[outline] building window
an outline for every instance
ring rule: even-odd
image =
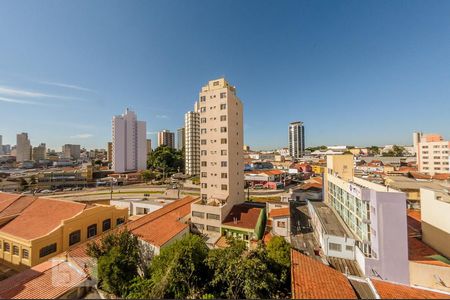
[[[347,245],[346,247],[346,251],[351,251],[352,253],[353,249],[353,246]]]
[[[202,172],[201,175],[202,178],[206,178],[207,176],[207,172]]]
[[[102,230],[103,232],[108,230],[111,229],[111,219],[107,219],[103,221],[102,224]]]
[[[201,186],[203,188],[207,188],[207,183],[202,183]]]
[[[207,133],[207,131],[204,127],[203,129],[202,127],[201,132],[203,134]]]
[[[220,132],[222,133],[226,133],[227,131],[227,127],[221,127]]]
[[[206,145],[207,143],[206,139],[202,139],[201,141],[201,145]]]
[[[220,92],[220,98],[226,98],[226,92],[222,92],[221,94]]]
[[[203,156],[207,155],[207,151],[205,150],[201,150],[201,155]]]
[[[206,100],[206,96],[201,96],[200,98],[200,102],[205,102]]]
[[[223,156],[227,155],[227,150],[221,150],[221,155]]]
[[[282,228],[286,228],[286,222],[284,221],[278,221],[277,223],[277,227]]]
[[[215,81],[214,83],[213,81],[213,86],[218,86],[219,85],[219,81]]]
[[[88,225],[87,232],[87,238],[90,238],[96,235],[97,235],[97,224],[93,224],[89,226]]]
[[[207,194],[202,194],[201,197],[202,201],[206,201],[207,199]]]
[[[13,255],[19,256],[19,247],[15,245],[13,245]]]
[[[57,245],[58,244],[54,243],[53,244],[46,246],[40,249],[39,253],[39,257],[41,258],[46,256],[57,251]]]
[[[227,179],[227,173],[221,173],[221,178],[225,179],[226,177]]]
[[[207,231],[214,232],[220,232],[220,228],[219,227],[207,225]]]
[[[221,104],[220,107],[221,110],[225,110],[226,108],[226,104]]]
[[[202,161],[201,164],[202,167],[206,167],[207,166],[207,162],[206,161]]]
[[[202,212],[192,211],[192,215],[193,217],[204,218],[204,213]]]
[[[201,123],[206,123],[206,118],[201,118]]]
[[[221,163],[221,167],[227,167],[227,161],[222,161]]]
[[[227,190],[227,185],[226,184],[222,184],[221,186],[221,190]]]
[[[192,222],[193,227],[198,230],[200,230],[200,231],[204,229],[204,225],[203,224],[193,223]]]
[[[338,251],[336,252],[341,252],[342,250],[342,248],[340,244],[333,243],[329,243],[329,250]]]
[[[81,232],[82,231],[79,230],[75,231],[71,233],[70,232],[69,239],[69,246],[73,245],[79,242],[80,242],[81,238]]]
[[[226,138],[222,138],[221,140],[221,144],[227,144],[227,139]]]
[[[220,220],[220,215],[209,213],[207,213],[207,219],[218,220]]]
[[[4,252],[10,252],[10,244],[6,242],[4,244]]]
[[[29,258],[29,253],[28,249],[22,249],[22,258],[27,259]]]
[[[226,121],[226,115],[221,115],[220,117],[220,121]]]
[[[119,225],[124,223],[125,221],[125,219],[123,218],[117,218],[116,221],[116,225]]]

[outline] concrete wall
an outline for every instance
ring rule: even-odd
[[[446,292],[450,292],[450,268],[448,267],[428,264],[419,263],[411,261],[409,262],[410,278],[410,284],[444,291]]]

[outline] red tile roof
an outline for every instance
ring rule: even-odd
[[[234,205],[230,212],[222,223],[223,225],[241,228],[249,229],[253,229],[255,228],[260,215],[262,209],[248,204],[241,204],[237,205]]]
[[[270,218],[283,217],[289,217],[290,215],[289,207],[284,208],[273,209],[269,212],[269,216]]]
[[[450,295],[432,291],[416,288],[409,286],[375,279],[371,279],[377,291],[381,298],[394,299],[450,299]]]
[[[0,282],[0,299],[54,299],[61,296],[83,282],[87,276],[81,272],[72,264],[62,261],[55,262],[51,261],[47,261],[8,278]]]
[[[445,174],[441,173],[437,173],[433,175],[433,179],[438,180],[449,180],[450,178],[450,174],[446,173]]]
[[[415,179],[432,179],[432,176],[422,173],[418,172],[410,172],[409,174]]]
[[[86,204],[79,203],[75,202],[44,198],[37,198],[23,210],[21,214],[1,228],[0,231],[26,240],[34,239],[45,235],[52,231],[62,224],[62,221],[70,218],[80,213],[86,208]]]
[[[292,292],[292,298],[297,299],[357,299],[358,297],[346,277],[341,273],[295,250],[291,250],[291,270]]]
[[[11,217],[19,214],[35,200],[35,196],[28,196],[13,194],[8,194],[0,193],[0,219],[5,218],[7,219]]]

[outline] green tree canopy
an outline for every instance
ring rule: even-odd
[[[184,172],[184,160],[183,151],[179,151],[170,147],[164,146],[160,146],[151,152],[148,156],[147,164],[149,169],[156,170],[168,173]]]
[[[143,180],[147,183],[147,182],[155,179],[156,178],[156,174],[152,171],[150,170],[146,170],[141,173],[141,175]]]

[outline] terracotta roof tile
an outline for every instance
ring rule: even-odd
[[[241,204],[237,205],[234,205],[230,212],[222,223],[223,225],[241,228],[249,229],[253,229],[255,228],[260,215],[262,209],[248,204]],[[236,222],[234,221],[236,217]]]
[[[442,293],[426,290],[405,285],[398,284],[386,281],[383,281],[375,279],[371,279],[377,291],[381,298],[394,299],[450,299],[450,295]]]
[[[269,217],[273,218],[276,217],[288,217],[290,216],[290,212],[289,207],[284,208],[272,209],[269,213]]]
[[[76,215],[85,209],[87,205],[75,202],[44,198],[37,198],[23,210],[21,214],[1,228],[0,231],[14,236],[28,240],[34,239],[45,235],[57,228],[63,220],[68,219]]]
[[[86,279],[86,275],[81,272],[72,264],[61,261],[57,262],[51,261],[47,261],[8,278],[0,282],[0,299],[54,299],[59,297],[80,284]],[[69,282],[65,280],[70,279]]]
[[[4,194],[0,193],[0,218],[6,218],[17,215],[19,214],[35,200],[35,197],[31,196],[27,196],[14,194]]]
[[[341,273],[295,250],[291,250],[291,269],[292,291],[292,298],[297,299],[357,299],[357,296],[347,278]]]

